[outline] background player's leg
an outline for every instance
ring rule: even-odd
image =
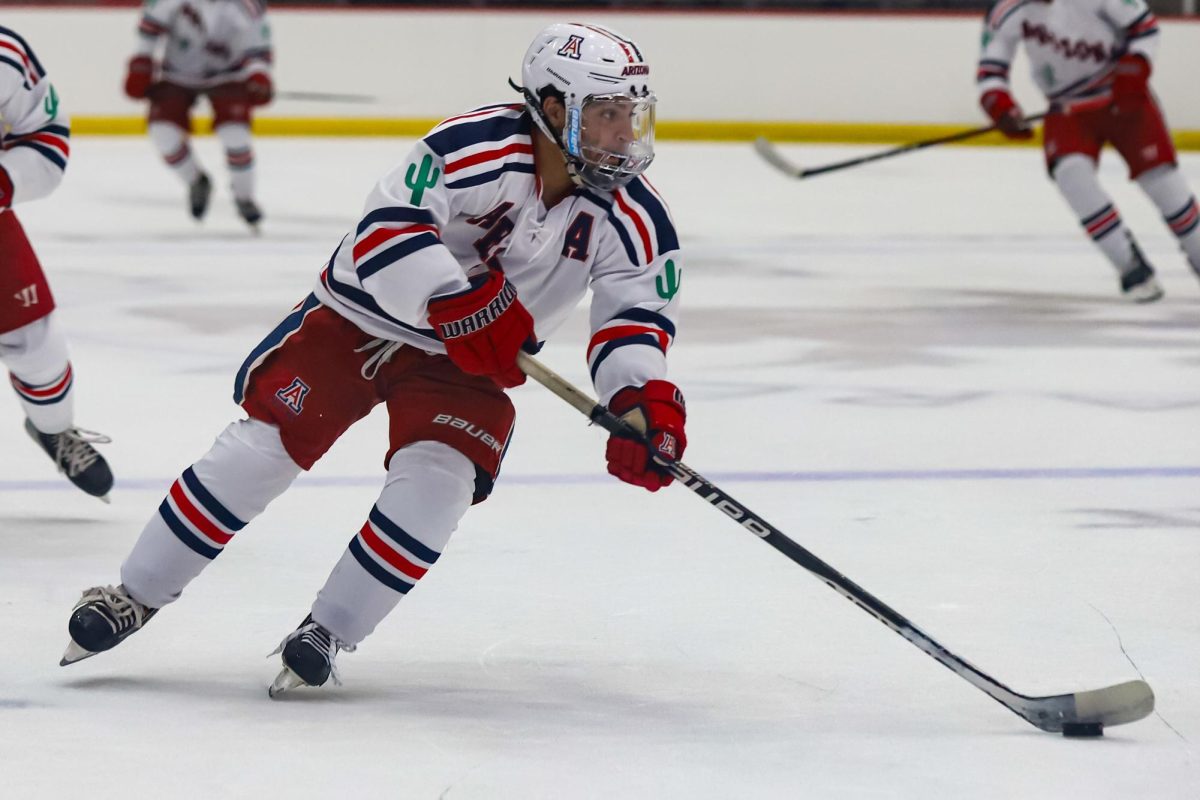
[[[188,202],[191,215],[200,220],[206,213],[211,192],[211,183],[192,151],[190,140],[191,121],[190,110],[196,96],[189,90],[169,84],[160,84],[154,90],[149,117],[149,135],[153,144],[170,169],[188,186]]]
[[[1139,176],[1136,181],[1158,208],[1183,249],[1192,268],[1200,278],[1200,207],[1177,166],[1165,163]]]
[[[249,125],[244,123],[225,123],[216,128],[216,133],[220,140],[225,151],[227,165],[230,172],[233,195],[237,201],[254,201],[256,178],[253,155],[251,131]]]
[[[255,200],[255,171],[252,146],[250,99],[243,84],[231,84],[215,88],[209,95],[214,113],[214,127],[225,151],[236,206],[239,214],[249,225],[254,226],[261,220],[262,214]]]
[[[284,449],[277,427],[252,419],[232,423],[220,434],[209,451],[182,474],[169,491],[121,567],[121,580],[131,597],[147,607],[157,608],[176,600],[188,584],[221,553],[234,534],[262,512],[270,502],[287,489],[301,470]]]
[[[1138,249],[1132,235],[1125,226],[1110,197],[1100,184],[1097,176],[1095,163],[1090,157],[1080,154],[1068,154],[1055,163],[1052,176],[1062,195],[1079,219],[1086,232],[1117,270],[1121,278],[1121,290],[1136,301],[1156,300],[1161,294],[1152,269]]]
[[[76,428],[74,422],[73,370],[69,360],[66,340],[56,322],[56,314],[52,313],[20,328],[0,335],[0,359],[10,370],[10,380],[26,416],[26,431],[74,485],[90,495],[104,499],[112,489],[113,477],[109,465],[93,445],[110,441],[107,437]]]
[[[10,371],[10,380],[26,416],[40,432],[56,435],[73,427],[74,405],[73,380],[66,339],[57,323],[55,312],[16,330],[0,335],[0,358]]]
[[[321,686],[332,676],[337,683],[334,660],[339,649],[353,650],[397,604],[437,560],[464,513],[471,505],[475,488],[475,466],[467,457],[448,445],[432,441],[420,441],[399,449],[390,460],[385,486],[377,502],[320,591],[308,617],[280,646],[285,667],[269,690],[272,696],[301,684]]]

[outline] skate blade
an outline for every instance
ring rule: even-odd
[[[270,698],[274,699],[286,692],[301,686],[307,685],[299,676],[288,667],[284,667],[277,676],[271,685],[268,689],[268,694]]]
[[[71,639],[59,663],[59,666],[66,666],[91,657],[98,654],[81,647]]]

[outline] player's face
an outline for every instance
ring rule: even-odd
[[[605,100],[591,103],[584,108],[582,116],[581,132],[584,147],[589,148],[618,156],[627,154],[632,143],[638,139],[638,134],[635,128],[635,114],[638,104],[624,100]]]

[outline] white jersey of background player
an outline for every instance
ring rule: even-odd
[[[189,186],[188,201],[192,215],[198,220],[206,214],[212,185],[190,148],[191,109],[199,96],[207,96],[214,112],[214,129],[225,150],[238,212],[248,224],[257,225],[262,216],[254,197],[255,183],[251,130],[251,108],[268,103],[272,97],[271,67],[273,56],[265,4],[256,0],[147,0],[141,16],[135,53],[129,64],[124,90],[131,99],[150,99],[149,135],[166,164]]]
[[[1112,143],[1129,165],[1131,175],[1157,206],[1186,253],[1191,266],[1200,274],[1200,210],[1176,165],[1175,150],[1158,105],[1147,84],[1158,45],[1159,29],[1154,15],[1142,0],[1001,0],[992,7],[986,19],[977,76],[982,106],[1009,138],[1029,138],[1032,134],[1008,89],[1008,70],[1019,44],[1024,43],[1034,79],[1050,104],[1044,124],[1044,145],[1047,168],[1085,230],[1121,275],[1121,288],[1128,297],[1145,303],[1163,295],[1153,272],[1096,176],[1096,163],[1103,144]]]
[[[8,367],[11,384],[26,415],[25,429],[75,485],[94,496],[105,497],[114,483],[108,466],[91,445],[107,439],[73,426],[73,372],[68,356],[67,343],[57,324],[54,300],[42,268],[11,206],[49,195],[61,182],[68,160],[70,123],[56,92],[31,46],[15,31],[0,26],[0,361]]]
[[[72,612],[66,664],[110,648],[137,630],[216,558],[237,533],[374,406],[386,402],[390,424],[384,489],[299,627],[281,646],[284,667],[271,691],[327,682],[336,653],[361,642],[434,564],[467,508],[490,494],[511,435],[516,413],[503,389],[524,382],[516,355],[537,348],[591,289],[591,339],[586,353],[595,388],[614,413],[641,418],[647,439],[610,438],[606,453],[610,473],[653,492],[671,482],[664,468],[686,448],[683,396],[666,378],[666,351],[674,336],[682,262],[674,227],[660,197],[642,175],[653,159],[654,96],[650,89],[650,67],[634,41],[596,25],[554,25],[534,38],[522,67],[524,103],[486,106],[436,126],[372,191],[358,226],[341,240],[311,295],[251,352],[236,377],[235,398],[251,417],[223,431],[211,451],[182,473],[121,567],[122,586],[89,589]]]

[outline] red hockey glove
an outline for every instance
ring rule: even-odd
[[[1033,137],[1033,130],[1025,121],[1023,112],[1008,92],[1000,89],[995,89],[985,93],[981,99],[981,105],[1000,131],[1006,138],[1014,140],[1026,140]]]
[[[1145,57],[1135,54],[1127,54],[1119,59],[1114,68],[1112,89],[1113,93],[1113,107],[1119,112],[1134,109],[1141,105],[1149,94],[1148,81],[1152,67]]]
[[[13,205],[13,194],[14,188],[10,177],[6,169],[0,165],[0,213],[2,213]]]
[[[687,441],[684,430],[686,411],[682,394],[672,383],[653,379],[640,388],[626,387],[617,392],[608,404],[610,411],[646,433],[646,443],[614,434],[609,438],[606,453],[609,473],[628,483],[643,487],[653,492],[671,483],[674,479],[662,469],[682,457]]]
[[[431,299],[427,304],[429,321],[446,348],[447,355],[460,369],[469,374],[487,376],[504,389],[521,385],[527,378],[516,364],[517,355],[524,345],[532,352],[537,346],[532,317],[518,299],[515,288],[500,271],[490,270],[471,280],[471,288],[465,291]]]
[[[131,98],[136,100],[145,99],[149,91],[153,78],[154,66],[151,58],[147,56],[136,56],[129,62],[127,75],[125,80],[124,91]]]
[[[270,76],[264,73],[254,73],[245,80],[245,88],[251,106],[259,106],[268,104],[273,99],[273,85]]]

